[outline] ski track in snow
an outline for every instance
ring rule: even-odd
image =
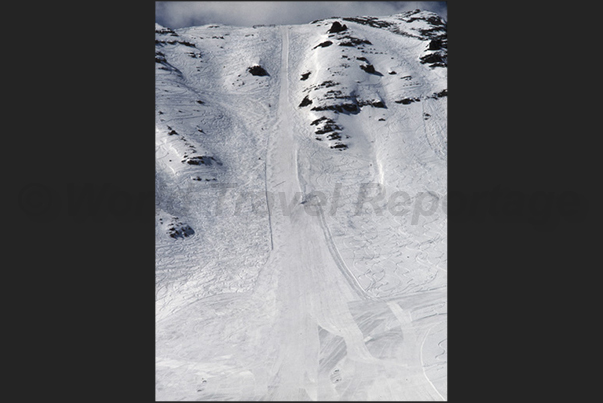
[[[166,236],[162,224],[156,224],[156,400],[446,400],[446,278],[446,218],[441,209],[412,223],[412,212],[396,216],[387,211],[387,199],[381,205],[385,211],[377,215],[367,203],[366,214],[355,215],[360,183],[378,183],[388,196],[399,190],[414,196],[425,191],[440,197],[446,193],[446,100],[428,98],[446,76],[413,62],[426,43],[346,21],[351,31],[374,42],[364,53],[381,70],[390,63],[413,78],[409,81],[384,76],[361,91],[376,91],[387,103],[387,109],[365,108],[358,114],[336,116],[351,146],[345,151],[330,149],[316,139],[311,121],[322,114],[298,108],[302,92],[318,73],[315,67],[307,83],[298,79],[309,65],[325,66],[334,61],[325,57],[335,51],[354,56],[356,49],[331,47],[309,50],[324,39],[330,22],[317,25],[245,28],[237,33],[228,26],[177,29],[179,36],[197,45],[196,50],[176,44],[161,50],[181,73],[157,70],[157,102],[156,165],[158,217],[177,217],[195,230],[193,237],[175,240]],[[339,185],[340,196],[335,214],[331,204],[322,205],[313,192],[331,193]],[[185,154],[211,156],[217,159],[209,165],[189,166],[181,161]],[[270,74],[257,78],[244,73],[244,68],[258,61]],[[401,106],[392,102],[402,95],[423,95],[422,101]],[[200,52],[201,58],[191,60],[190,51]],[[168,135],[168,125],[179,134]]]

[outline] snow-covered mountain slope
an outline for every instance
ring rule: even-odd
[[[446,23],[435,14],[418,10],[386,17],[331,18],[303,25],[239,27],[210,25],[172,30],[156,24],[156,398],[160,400],[439,400],[447,398],[446,371],[447,253],[446,249],[447,67]]]

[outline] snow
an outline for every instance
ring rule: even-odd
[[[394,33],[427,27],[425,20],[406,22],[399,16],[377,17],[394,25],[383,28],[332,18],[314,24],[249,28],[209,25],[174,30],[177,36],[157,33],[158,39],[191,43],[157,43],[157,50],[165,55],[166,63],[156,63],[156,399],[163,400],[446,400],[447,304],[446,194],[447,122],[446,98],[432,96],[448,87],[446,68],[421,64],[419,58],[427,53],[428,39]],[[314,132],[325,125],[310,124],[323,116],[338,125],[339,140]],[[337,105],[345,100],[363,105],[355,112],[310,109]],[[326,33],[333,20],[347,24],[348,30],[335,34]],[[371,42],[355,46],[339,46],[346,36]],[[256,64],[268,71],[266,76],[252,76],[247,69]],[[187,236],[169,236],[169,225],[187,229]],[[379,74],[369,74],[358,66],[371,63]],[[407,96],[420,99],[407,105],[394,102]],[[366,106],[363,101],[382,101],[386,107]],[[298,106],[306,94],[313,102],[307,107]],[[329,39],[331,46],[315,47]],[[410,15],[428,18],[431,13]]]

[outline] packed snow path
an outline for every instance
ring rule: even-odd
[[[293,72],[289,67],[301,65],[299,48],[290,52],[291,26],[275,29],[280,37],[280,58],[274,58],[278,71],[272,71],[274,93],[266,98],[273,104],[262,109],[269,117],[257,135],[265,137],[265,145],[255,147],[265,152],[253,166],[253,175],[262,176],[267,214],[259,223],[267,240],[266,259],[260,268],[252,290],[245,292],[205,294],[193,284],[204,282],[199,273],[208,270],[205,255],[186,252],[187,262],[199,261],[195,270],[180,275],[179,280],[159,281],[165,290],[158,302],[157,343],[157,400],[446,400],[446,386],[439,357],[445,354],[445,287],[425,287],[430,282],[415,274],[417,287],[381,295],[370,289],[374,282],[362,282],[357,273],[366,260],[355,254],[372,248],[374,265],[386,267],[397,255],[376,244],[359,248],[355,237],[333,239],[333,233],[340,233],[341,221],[327,214],[313,193],[329,186],[345,179],[344,163],[319,158],[320,153],[336,153],[350,165],[352,160],[338,151],[314,147],[308,135],[308,123],[299,108],[299,66]],[[441,240],[439,220],[407,228],[397,216],[392,223],[381,217],[360,218],[358,222],[367,235],[390,228],[402,237],[397,249],[409,244],[407,254],[425,266],[438,261],[425,246]],[[415,144],[410,136],[405,150],[416,162],[408,162],[400,183],[426,177],[431,181],[426,161],[439,155],[429,142],[429,135],[438,141],[421,116],[412,132],[425,132],[428,140]],[[374,177],[384,182],[390,161],[388,148],[369,148],[373,154],[359,164],[374,169]],[[195,251],[193,238],[187,247],[180,244],[179,249]],[[237,136],[237,142],[252,142],[243,136]],[[227,108],[226,95],[219,103]],[[438,273],[445,270],[435,264]],[[431,107],[432,116],[439,110]],[[385,130],[387,140],[393,136]],[[418,107],[424,113],[425,105]]]

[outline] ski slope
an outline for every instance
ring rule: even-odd
[[[156,397],[158,401],[179,400],[447,400],[447,297],[446,216],[442,200],[446,193],[446,67],[421,62],[421,58],[443,50],[425,50],[443,26],[433,13],[416,11],[392,16],[357,20],[329,19],[303,25],[242,27],[211,25],[174,30],[156,25]],[[383,192],[371,202],[360,203],[363,188]],[[260,65],[268,75],[250,75],[249,66]],[[347,26],[345,31],[328,33],[335,20]],[[428,200],[439,208],[417,208],[418,202]],[[407,193],[406,204],[398,205],[397,192]],[[306,95],[312,104],[299,106]],[[375,73],[364,70],[369,62]]]

